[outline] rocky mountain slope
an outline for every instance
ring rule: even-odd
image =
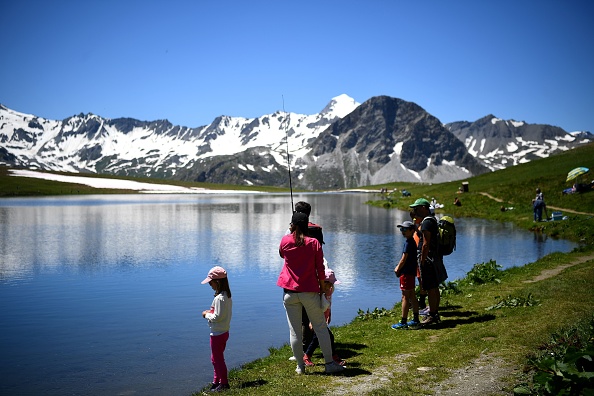
[[[465,144],[470,153],[486,165],[492,170],[499,169],[536,159],[543,158],[560,151],[565,151],[593,140],[594,136],[590,132],[568,133],[560,127],[541,124],[529,124],[522,121],[502,120],[491,114],[474,122],[463,121],[446,124],[446,128]]]
[[[489,170],[469,154],[462,142],[446,129],[438,119],[428,113],[415,103],[384,96],[369,99],[343,118],[334,123],[309,144],[310,149],[307,154],[299,163],[303,173],[303,184],[308,187],[321,186],[325,188],[348,187],[383,183],[394,180],[440,182],[465,178]]]

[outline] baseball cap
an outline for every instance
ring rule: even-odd
[[[208,283],[213,280],[218,279],[222,279],[227,277],[227,273],[225,269],[219,266],[214,266],[216,267],[211,268],[209,272],[207,277],[200,284],[204,284]]]
[[[326,269],[325,272],[325,280],[330,282],[333,284],[339,284],[341,283],[338,279],[337,281],[334,271],[331,269]]]
[[[413,222],[411,221],[405,221],[401,224],[397,225],[398,228],[406,228],[406,229],[410,228],[414,228],[415,226]]]
[[[427,199],[423,198],[419,198],[412,204],[408,206],[410,207],[425,206],[429,207],[430,205],[429,201]]]

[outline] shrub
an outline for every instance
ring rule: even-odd
[[[371,312],[368,308],[366,312],[358,308],[357,318],[356,316],[355,320],[365,320],[376,319],[382,317],[396,317],[400,316],[393,311],[385,308],[375,308]]]
[[[538,354],[530,358],[526,370],[533,373],[531,384],[521,384],[515,387],[514,395],[594,395],[594,318],[590,320],[587,330],[579,326],[566,330],[561,330],[551,336],[551,341],[541,346]]]
[[[465,285],[478,285],[482,284],[495,282],[500,283],[500,279],[501,271],[502,266],[498,265],[495,260],[491,260],[485,263],[475,264],[471,270],[467,273],[466,277],[459,282],[460,286]]]
[[[533,295],[530,293],[528,293],[527,297],[514,297],[510,295],[505,299],[501,300],[496,304],[486,308],[486,310],[505,308],[529,307],[532,306],[540,305],[539,300],[534,299]],[[497,296],[496,298],[498,299],[501,297]]]

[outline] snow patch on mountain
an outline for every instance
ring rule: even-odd
[[[263,192],[240,190],[213,190],[193,187],[189,188],[173,185],[137,182],[129,180],[108,178],[102,178],[62,175],[35,171],[27,170],[9,170],[9,175],[12,176],[41,179],[67,183],[79,184],[102,189],[131,190],[138,191],[142,193],[177,194],[212,194],[263,193]]]

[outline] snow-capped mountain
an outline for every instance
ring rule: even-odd
[[[569,133],[558,127],[540,124],[529,124],[522,121],[502,120],[492,115],[488,115],[474,122],[463,121],[446,124],[446,128],[465,144],[469,152],[492,170],[500,169],[535,159],[547,157],[556,152],[568,150],[582,144],[594,141],[594,136],[589,132],[584,131]]]
[[[307,153],[302,159],[303,178],[302,185],[311,188],[340,188],[384,183],[389,181],[434,182],[441,182],[461,179],[489,171],[485,167],[468,153],[463,143],[447,130],[439,120],[414,103],[386,96],[377,96],[366,101],[349,114],[335,122],[312,142]]]
[[[255,147],[266,148],[279,164],[286,164],[286,135],[290,140],[289,150],[294,158],[301,153],[308,141],[314,138],[333,121],[349,113],[359,104],[345,94],[332,99],[320,113],[311,115],[278,112],[253,119],[224,116],[218,117],[209,125],[196,128],[174,126],[166,120],[147,122],[128,118],[108,119],[92,114],[80,114],[61,121],[49,120],[17,112],[0,105],[0,163],[27,168],[79,172],[106,173],[124,175],[140,175],[152,177],[173,177],[181,169],[187,168],[197,161],[215,156],[234,155]]]
[[[399,99],[383,96],[371,98],[361,105],[345,94],[332,99],[322,111],[312,115],[278,112],[251,119],[221,115],[208,125],[194,128],[173,125],[166,120],[142,121],[129,118],[108,119],[92,114],[81,114],[59,121],[46,119],[17,112],[0,105],[0,164],[31,169],[152,177],[234,184],[287,185],[287,137],[294,185],[306,188],[342,188],[397,181],[437,182],[461,179],[499,167],[503,167],[593,140],[584,133],[571,135],[556,127],[522,124],[501,120],[488,116],[473,123],[463,122],[444,125],[416,104]]]

